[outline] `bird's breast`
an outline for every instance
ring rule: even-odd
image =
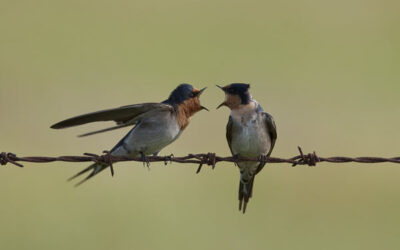
[[[250,157],[256,157],[262,154],[267,154],[269,151],[271,145],[271,141],[268,134],[266,132],[266,128],[261,116],[257,113],[253,112],[255,113],[250,115],[245,115],[233,117],[232,134],[232,143],[231,147],[235,154],[239,154],[243,156]]]

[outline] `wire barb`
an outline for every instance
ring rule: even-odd
[[[12,153],[10,153],[2,152],[0,155],[0,165],[7,165],[5,164],[10,163],[14,165],[22,168],[23,166],[23,165],[16,162],[18,159],[16,155]]]
[[[298,165],[305,165],[312,166],[316,166],[317,162],[318,162],[322,161],[319,158],[314,150],[313,153],[310,153],[306,155],[303,152],[301,147],[299,145],[298,148],[300,154],[298,157],[297,161],[291,165],[294,167]]]
[[[216,154],[214,153],[208,153],[206,158],[207,162],[206,161],[207,165],[212,166],[212,169],[215,169],[216,163]]]
[[[103,151],[104,155],[101,156],[102,160],[109,165],[111,173],[111,176],[114,176],[114,172],[112,160],[110,151],[105,150]]]
[[[196,174],[200,173],[201,170],[203,165],[208,165],[212,167],[212,169],[216,169],[215,168],[217,161],[217,157],[215,153],[206,153],[208,154],[195,155],[191,154],[188,156],[192,156],[192,157],[200,160],[199,166],[196,172]]]

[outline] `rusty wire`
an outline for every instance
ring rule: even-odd
[[[176,157],[172,155],[166,156],[147,156],[144,161],[143,157],[136,157],[112,156],[109,151],[104,151],[102,155],[86,153],[82,156],[70,156],[48,157],[39,156],[25,157],[19,157],[12,153],[1,152],[0,157],[0,165],[5,165],[9,163],[19,167],[24,167],[20,162],[45,163],[60,161],[63,162],[89,162],[104,163],[111,166],[111,174],[114,175],[113,163],[131,161],[141,162],[145,163],[156,162],[164,162],[165,165],[172,162],[198,164],[199,166],[196,173],[199,173],[203,165],[209,165],[214,169],[218,162],[229,162],[236,163],[244,161],[248,161],[272,163],[287,163],[292,164],[293,167],[300,165],[316,166],[319,162],[340,163],[356,162],[359,163],[380,163],[387,162],[400,164],[400,157],[387,158],[379,157],[344,157],[340,156],[334,157],[319,157],[315,152],[306,154],[305,155],[300,147],[298,147],[299,155],[289,158],[264,157],[252,158],[247,158],[239,156],[229,157],[222,157],[218,156],[214,153],[200,154],[191,154],[181,157]]]

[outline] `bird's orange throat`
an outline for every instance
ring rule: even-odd
[[[179,126],[181,129],[185,129],[189,123],[190,121],[190,117],[194,115],[198,111],[202,110],[202,106],[200,104],[199,98],[192,98],[188,100],[187,100],[177,106],[177,118]]]

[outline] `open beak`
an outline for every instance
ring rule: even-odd
[[[226,106],[226,102],[224,100],[224,102],[220,104],[217,108],[218,109],[223,106]],[[216,85],[217,87],[221,89],[221,90],[225,92],[225,91],[224,87],[220,86],[221,85]]]
[[[226,102],[224,100],[224,102],[220,104],[217,108],[218,109],[223,106],[226,106]]]
[[[197,96],[198,95],[199,97],[204,91],[205,90],[208,88],[206,87],[202,89],[198,92]]]
[[[204,91],[205,90],[208,88],[206,87],[200,90],[195,89],[193,92],[195,96],[200,96]]]
[[[210,109],[205,108],[207,107],[201,106],[202,110],[210,111],[208,110]]]
[[[221,90],[225,92],[224,88],[221,86],[220,85],[216,85],[217,87],[221,89]]]
[[[199,97],[207,88],[208,87],[206,87],[202,89],[197,91],[195,94],[195,96]],[[207,107],[201,106],[201,109],[204,110],[209,111],[209,109],[205,108]]]

